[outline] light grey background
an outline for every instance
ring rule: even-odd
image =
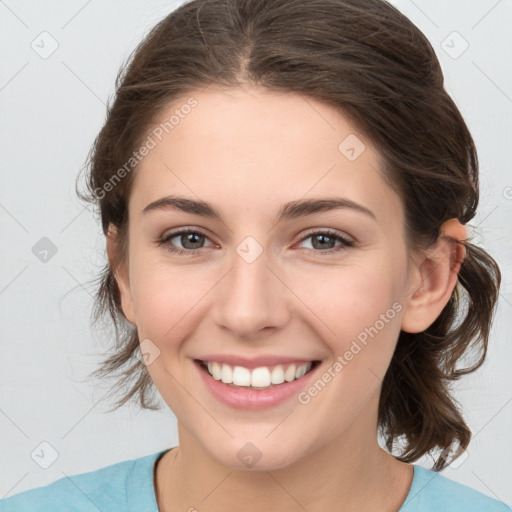
[[[103,383],[85,379],[110,344],[106,336],[92,331],[89,322],[94,290],[88,284],[105,260],[103,232],[90,211],[77,201],[74,191],[75,178],[104,119],[106,99],[114,92],[114,82],[119,66],[148,30],[181,2],[165,1],[46,1],[0,0],[0,218],[1,240],[0,303],[1,323],[0,410],[0,497],[47,484],[62,477],[96,469],[121,461],[142,456],[177,445],[176,419],[171,411],[143,412],[131,406],[106,415],[107,405],[98,403],[108,390]],[[474,235],[500,262],[504,281],[486,363],[479,371],[456,384],[455,391],[474,435],[465,460],[456,468],[445,469],[443,475],[512,504],[512,444],[510,434],[512,430],[512,344],[510,340],[512,308],[511,280],[512,134],[512,3],[508,0],[399,0],[392,2],[426,34],[436,50],[445,72],[447,88],[460,108],[475,139],[481,163],[481,202]],[[58,454],[56,461],[45,470],[30,455],[41,448],[41,442],[48,442]],[[43,236],[50,239],[58,251],[44,264],[31,250]],[[56,51],[45,59],[54,39],[58,44]],[[429,459],[417,461],[429,467]]]

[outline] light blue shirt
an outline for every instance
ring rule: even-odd
[[[159,512],[155,495],[153,473],[156,460],[169,450],[165,450],[147,456],[125,461],[90,472],[62,478],[48,485],[22,492],[7,498],[0,500],[0,512]],[[511,508],[502,502],[487,496],[469,487],[456,482],[440,474],[414,464],[414,477],[406,499],[398,512],[511,512]]]

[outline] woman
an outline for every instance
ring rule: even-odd
[[[142,407],[155,408],[149,397],[154,385],[178,419],[179,446],[68,479],[1,501],[0,510],[98,510],[244,510],[505,511],[507,505],[437,474],[466,449],[472,435],[449,391],[449,383],[483,363],[501,272],[489,254],[468,242],[465,224],[474,217],[478,201],[478,163],[473,141],[461,114],[443,87],[443,75],[431,44],[411,22],[383,0],[195,0],[185,3],[159,23],[142,42],[119,77],[115,99],[91,153],[87,199],[99,207],[109,260],[98,291],[97,318],[109,312],[118,329],[117,352],[106,360],[98,374],[123,373],[118,386],[133,384],[117,405],[138,396]],[[432,471],[411,463],[420,457],[438,451]],[[481,350],[470,366],[460,367],[470,345]],[[381,433],[387,450],[378,444]]]

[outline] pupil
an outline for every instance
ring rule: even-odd
[[[187,233],[182,236],[182,243],[184,247],[193,249],[198,248],[194,246],[192,247],[187,247],[187,243],[191,242],[193,246],[194,243],[199,243],[200,245],[201,240],[204,236],[199,234],[193,233]],[[196,241],[190,239],[194,237],[195,237]],[[185,240],[185,243],[183,243],[183,240]],[[200,240],[198,242],[197,238],[198,239]]]
[[[318,247],[315,245],[320,239],[324,241],[325,241],[325,239],[329,240],[334,241],[333,238],[327,235],[320,234],[313,237],[313,246],[316,248],[325,248],[326,246],[326,244],[325,243],[321,243]]]

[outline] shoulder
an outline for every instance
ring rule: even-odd
[[[48,485],[19,493],[7,498],[0,500],[0,512],[79,512],[106,510],[112,512],[134,510],[142,512],[157,512],[153,482],[153,470],[155,461],[163,452],[159,452],[139,458],[124,461],[89,472],[62,478]]]
[[[504,503],[467,486],[450,479],[441,474],[414,464],[414,478],[407,497],[399,512],[435,512],[439,511],[448,512],[511,512],[511,508]]]

